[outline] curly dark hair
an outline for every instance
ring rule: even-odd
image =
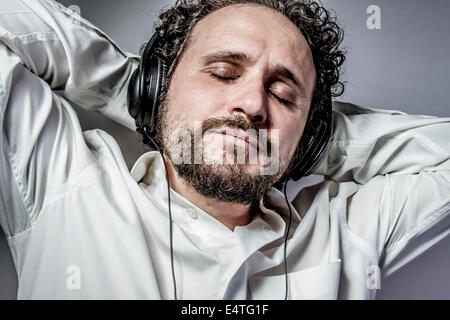
[[[331,117],[331,106],[330,102],[331,96],[336,97],[341,95],[344,90],[344,84],[339,79],[341,66],[345,59],[345,53],[340,47],[343,37],[343,29],[337,24],[335,14],[324,8],[320,2],[311,0],[178,0],[175,4],[161,13],[155,27],[155,31],[160,35],[162,47],[162,54],[167,60],[170,65],[167,77],[167,82],[161,96],[161,101],[164,101],[173,73],[185,51],[191,44],[192,31],[197,22],[210,13],[230,5],[241,4],[261,5],[280,12],[288,18],[299,28],[309,45],[313,58],[317,77],[315,89],[305,130],[292,160],[284,175],[278,181],[282,181],[290,175],[293,165],[301,158],[309,140],[315,133],[315,119],[322,117]],[[145,43],[141,49],[141,54],[145,47]]]

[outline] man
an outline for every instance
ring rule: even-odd
[[[165,55],[172,63],[158,121],[158,141],[164,152],[164,162],[156,150],[142,155],[129,173],[115,140],[100,129],[82,132],[75,114],[66,98],[90,110],[97,110],[134,130],[136,125],[127,110],[128,83],[140,59],[123,51],[93,25],[53,1],[10,0],[2,3],[0,30],[1,171],[2,181],[0,221],[8,240],[19,277],[18,298],[233,299],[284,299],[287,292],[287,299],[374,299],[377,285],[370,276],[379,267],[389,274],[449,234],[449,119],[407,115],[394,111],[366,109],[349,104],[335,104],[333,112],[334,133],[327,153],[316,173],[324,175],[326,181],[301,191],[288,208],[282,193],[272,186],[289,176],[291,167],[303,156],[302,140],[313,128],[308,115],[320,106],[315,99],[325,98],[325,88],[339,87],[338,75],[343,55],[338,49],[340,31],[320,5],[308,2],[285,2],[271,6],[265,1],[240,4],[236,1],[182,1],[162,14],[158,31],[166,40]],[[223,129],[267,129],[278,134],[278,143],[271,134],[268,143],[279,150],[279,170],[273,175],[258,175],[261,164],[176,164],[172,158],[177,142],[172,134],[178,127],[195,134],[194,122],[198,121],[213,129],[201,136],[207,158],[235,153],[221,148]],[[233,140],[233,144],[250,152],[251,142]],[[65,99],[54,94],[51,89],[63,89]],[[168,198],[167,183],[171,188]]]

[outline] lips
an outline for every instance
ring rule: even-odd
[[[256,150],[256,146],[253,141],[252,143],[250,140],[255,141],[257,141],[255,136],[245,132],[243,130],[229,129],[223,129],[221,130],[213,130],[213,132],[225,135],[231,136],[244,141],[255,148]],[[252,139],[249,138],[252,137]]]

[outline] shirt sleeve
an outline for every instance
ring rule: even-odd
[[[131,129],[135,128],[134,121],[127,112],[126,97],[129,77],[138,64],[138,57],[120,50],[106,35],[85,20],[55,1],[45,0],[2,0],[0,7],[0,146],[0,170],[2,186],[0,193],[0,223],[6,235],[11,237],[31,227],[38,218],[42,208],[51,197],[70,185],[94,161],[91,152],[85,142],[76,114],[67,100],[75,102],[84,108],[100,112]],[[54,94],[53,89],[64,90],[64,98]]]
[[[450,118],[441,118],[429,116],[410,115],[397,111],[366,108],[347,103],[335,103],[333,112],[334,118],[334,132],[328,153],[316,173],[324,175],[326,179],[341,183],[352,181],[360,186],[359,191],[349,201],[349,211],[347,218],[351,228],[364,238],[377,250],[381,259],[380,264],[385,275],[389,275],[450,234]],[[376,212],[378,217],[364,217],[369,212]]]
[[[128,114],[126,100],[128,81],[133,70],[138,66],[139,56],[123,51],[104,33],[85,19],[81,17],[71,10],[52,0],[3,0],[1,6],[0,41],[19,56],[25,67],[49,84],[50,88],[64,91],[65,98],[78,104],[85,109],[98,111],[115,121],[135,131],[134,119]]]

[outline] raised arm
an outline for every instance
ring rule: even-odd
[[[113,120],[133,130],[135,129],[134,121],[128,113],[126,103],[127,85],[130,74],[138,65],[139,57],[130,53],[123,51],[106,35],[100,30],[89,22],[76,14],[71,10],[54,1],[48,0],[2,0],[0,7],[0,42],[20,58],[21,62],[26,68],[49,84],[51,89],[64,89],[64,97],[86,109],[100,111]]]
[[[324,175],[326,179],[340,183],[353,182],[357,184],[358,191],[345,202],[348,229],[367,242],[381,259],[379,263],[386,275],[396,270],[450,234],[450,118],[408,115],[397,111],[381,110],[360,107],[345,103],[335,103],[334,108],[335,131],[327,157],[315,173]]]
[[[95,160],[89,146],[85,142],[76,114],[67,100],[56,95],[51,89],[63,89],[65,97],[90,110],[97,110],[134,130],[134,122],[128,114],[126,106],[126,93],[129,76],[138,64],[138,58],[122,51],[104,34],[85,20],[76,16],[69,10],[55,2],[47,0],[2,0],[0,6],[0,175],[1,179],[0,202],[0,223],[6,235],[11,237],[30,228],[36,222],[43,207],[69,185],[88,177],[95,165]]]
[[[326,159],[315,172],[337,182],[354,181],[360,184],[366,183],[376,176],[390,174],[395,175],[442,171],[450,170],[450,118],[441,118],[429,116],[422,116],[408,115],[399,111],[364,108],[348,103],[336,102],[334,106],[334,126],[335,130]]]

